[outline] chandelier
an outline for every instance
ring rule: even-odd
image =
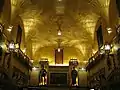
[[[58,43],[58,52],[62,51],[61,50],[61,46],[60,46],[62,41],[60,35],[61,37],[62,33],[61,26],[63,22],[62,23],[62,18],[60,16],[58,17],[56,22],[58,27],[57,32],[58,37],[59,36],[57,43]]]

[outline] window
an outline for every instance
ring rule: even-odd
[[[120,16],[120,0],[116,0],[117,9],[119,14],[119,18]]]
[[[17,34],[16,43],[19,43],[20,46],[22,34],[22,30],[20,26],[21,25],[18,25],[18,29]]]
[[[102,30],[102,26],[100,25],[97,31],[97,40],[99,49],[102,47],[103,43],[103,39]]]

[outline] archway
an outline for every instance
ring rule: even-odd
[[[11,33],[12,33],[12,38],[10,38],[16,42],[14,43],[18,43],[19,44],[21,49],[24,48],[25,44],[25,36],[24,25],[22,20],[20,16],[18,14],[15,18],[15,21],[12,22],[15,22],[11,25],[13,25],[13,29]]]

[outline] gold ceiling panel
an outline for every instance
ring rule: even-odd
[[[49,50],[54,50],[55,47],[56,49],[58,45],[57,40],[60,39],[62,40],[61,45],[61,47],[67,48],[66,52],[69,51],[73,50],[73,48],[74,48],[77,54],[77,56],[74,56],[79,58],[79,60],[85,60],[89,58],[91,56],[94,43],[94,37],[95,27],[98,20],[102,12],[107,18],[108,12],[109,0],[62,0],[62,3],[57,2],[57,0],[20,0],[20,1],[25,3],[20,4],[20,16],[22,17],[24,25],[25,31],[26,44],[32,44],[32,49],[33,53],[32,58],[36,60],[40,59],[41,56],[44,50],[47,51],[46,48]],[[58,37],[57,34],[58,27],[56,23],[57,20],[59,16],[57,15],[56,14],[57,10],[60,10],[55,8],[60,6],[63,7],[62,14],[62,23],[61,28],[62,34],[63,35]],[[16,2],[13,3],[19,3],[21,2],[17,2],[17,0],[11,0]],[[48,56],[52,59],[49,60],[53,60],[52,56]],[[72,54],[66,54],[67,56]],[[49,55],[48,52],[47,55]],[[63,12],[64,10],[64,14]]]

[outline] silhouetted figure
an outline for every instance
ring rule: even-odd
[[[47,74],[47,72],[44,68],[44,66],[42,66],[42,69],[40,71],[40,77],[39,75],[40,79],[40,84],[42,81],[42,85],[45,85],[46,83],[46,78],[45,78]]]
[[[71,73],[72,81],[72,85],[75,86],[76,84],[76,78],[78,74],[76,70],[75,71],[75,67],[73,67],[73,69]]]

